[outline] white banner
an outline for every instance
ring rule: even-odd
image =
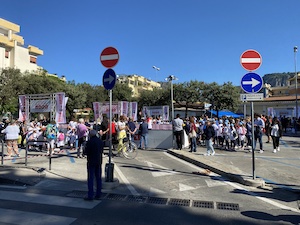
[[[31,113],[44,112],[51,112],[52,107],[51,103],[51,99],[43,99],[41,100],[30,100],[30,111]]]
[[[143,116],[146,117],[162,117],[163,122],[164,121],[168,121],[169,119],[169,106],[144,106],[143,109]]]
[[[56,93],[56,123],[66,123],[66,104],[65,93]]]
[[[22,121],[26,121],[26,105],[25,101],[26,97],[25,95],[20,95],[19,98],[19,119],[17,120]]]
[[[163,106],[163,112],[164,112],[162,116],[162,120],[165,121],[170,121],[169,118],[169,106]]]

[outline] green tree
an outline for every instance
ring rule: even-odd
[[[165,105],[169,105],[171,101],[170,100],[170,88],[163,88],[161,89],[157,88],[152,91],[148,90],[146,90],[142,91],[138,99],[139,105],[140,107],[145,106],[154,106]]]
[[[7,112],[16,113],[18,109],[18,96],[23,90],[25,85],[23,81],[21,72],[17,69],[13,69],[9,68],[10,69],[4,69],[1,71],[0,78],[0,112],[4,113]]]
[[[176,84],[174,84],[174,100],[179,106],[184,107],[185,107],[185,116],[187,116],[188,108],[193,104],[203,102],[203,96],[202,94],[205,88],[205,83],[201,81],[197,81],[195,80],[193,81]]]
[[[74,109],[80,109],[85,107],[85,105],[87,97],[86,93],[83,87],[75,84],[75,81],[69,81],[66,85],[64,91],[68,97],[68,101],[66,106],[67,116],[68,118],[69,116],[70,120],[73,115]]]
[[[212,104],[211,108],[217,111],[217,115],[220,110],[227,109],[232,111],[236,111],[239,99],[239,89],[235,86],[233,86],[231,82],[224,83],[223,85],[219,85],[215,82],[214,82],[212,83],[205,84],[205,88],[203,94],[203,95],[205,99],[208,103]]]
[[[113,96],[113,101],[131,101],[132,97],[132,89],[125,84],[117,83],[116,84],[114,87],[112,93],[113,91],[112,98]],[[106,97],[106,101],[109,101],[109,91],[105,91],[103,92],[107,94]]]

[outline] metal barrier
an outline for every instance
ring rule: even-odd
[[[28,156],[28,146],[33,143],[33,144],[38,143],[46,143],[50,145],[49,141],[46,140],[42,141],[38,141],[30,140],[26,142],[26,146],[25,159],[25,165],[27,168]],[[50,151],[49,154],[49,170],[51,170],[52,156],[52,151]]]

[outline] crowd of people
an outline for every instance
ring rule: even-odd
[[[239,150],[251,151],[256,149],[257,141],[259,144],[259,152],[264,153],[263,143],[262,139],[263,135],[267,135],[267,143],[273,142],[273,153],[280,151],[279,141],[284,131],[282,125],[281,118],[266,116],[255,113],[253,122],[251,121],[251,117],[241,118],[224,117],[220,118],[210,118],[206,116],[198,118],[194,117],[190,117],[185,119],[181,119],[178,113],[173,122],[173,126],[177,147],[180,151],[183,148],[190,148],[190,152],[197,152],[197,146],[206,146],[207,150],[206,155],[214,155],[215,153],[214,148],[218,148],[222,150],[232,151]],[[251,139],[253,135],[254,140]]]
[[[69,122],[66,129],[60,129],[58,124],[54,121],[50,121],[45,118],[40,120],[34,119],[27,124],[16,120],[10,120],[6,119],[1,122],[1,137],[6,143],[8,148],[7,157],[19,156],[19,148],[25,148],[27,142],[29,151],[42,151],[47,150],[47,155],[51,155],[65,147],[71,150],[76,150],[77,154],[77,158],[85,158],[84,148],[89,137],[90,130],[96,130],[96,136],[104,142],[104,145],[108,145],[110,127],[112,130],[112,140],[119,154],[123,146],[123,142],[124,138],[132,137],[136,134],[140,136],[139,149],[146,149],[148,146],[148,132],[151,128],[153,122],[148,118],[142,118],[139,126],[136,125],[132,118],[121,115],[118,120],[113,119],[110,126],[109,122],[108,118],[105,115],[102,120],[99,119],[92,125],[82,118],[78,119],[78,121],[73,118]]]

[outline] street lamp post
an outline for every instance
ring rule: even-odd
[[[173,92],[173,80],[179,80],[173,75],[171,75],[166,78],[165,79],[165,80],[170,82],[171,90],[171,122],[173,125],[174,117],[174,108],[173,99],[174,101]],[[174,135],[172,135],[172,146],[174,149]]]
[[[170,82],[171,88],[171,119],[173,122],[174,118],[174,107],[173,100],[174,102],[173,91],[173,80],[179,80],[173,75],[171,75],[167,77],[166,80]]]
[[[155,69],[155,74],[156,72],[155,77],[157,80],[157,71],[160,71],[160,68],[156,67],[157,66],[152,66],[153,69]]]
[[[297,67],[297,52],[298,48],[296,45],[294,48],[294,56],[295,72],[295,92],[296,102],[295,100],[296,104],[296,114],[295,123],[296,121],[295,128],[295,132],[297,135],[297,129],[298,123],[297,125],[298,119],[298,95],[297,91],[298,92],[297,88],[298,84],[298,80]]]

